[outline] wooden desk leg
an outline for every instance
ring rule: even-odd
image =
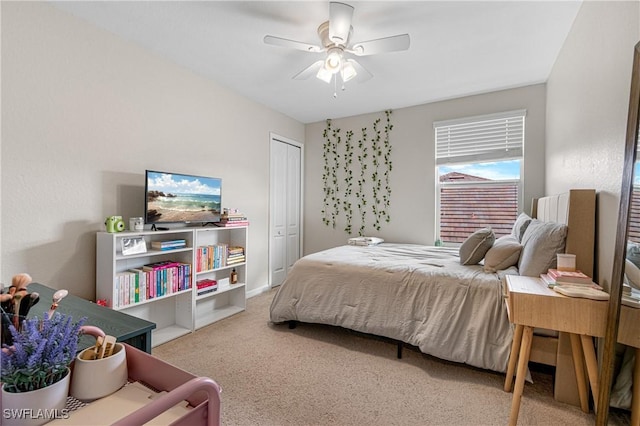
[[[518,367],[516,375],[515,389],[513,394],[509,425],[514,426],[518,423],[517,422],[521,400],[523,392],[530,354],[533,332],[533,327],[525,326],[523,329],[522,341],[520,351],[520,355],[518,359]]]
[[[582,335],[581,336],[582,347],[586,364],[588,375],[592,393],[594,396],[594,411],[597,411],[597,396],[599,391],[598,380],[598,365],[592,336]]]
[[[631,426],[640,426],[640,348],[635,348],[635,358],[633,378],[633,385],[632,390],[633,394],[632,399],[632,403],[631,407],[632,409]]]
[[[523,330],[523,326],[519,324],[516,324],[512,343],[511,351],[509,359],[507,372],[504,387],[504,392],[511,392],[512,388],[513,378],[517,362],[522,338]]]
[[[580,336],[570,332],[573,359],[579,395],[582,412],[589,413],[588,396],[588,390],[584,375],[584,359]]]

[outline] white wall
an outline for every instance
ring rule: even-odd
[[[391,222],[383,225],[379,232],[368,227],[366,234],[380,236],[389,242],[405,242],[425,244],[433,244],[435,240],[435,147],[433,122],[443,120],[526,108],[524,179],[524,211],[530,211],[531,199],[543,195],[544,185],[544,174],[545,84],[530,86],[400,109],[393,111],[391,120],[394,127],[391,136],[393,169],[391,179]],[[348,236],[344,231],[344,218],[333,230],[322,223],[321,214],[323,198],[322,168],[324,163],[322,156],[324,121],[307,125],[305,140],[305,237],[304,250],[305,254],[346,243]],[[386,119],[382,113],[332,120],[332,127],[341,129],[343,134],[352,129],[357,137],[362,127],[371,129],[373,121],[378,118]],[[358,232],[355,226],[354,235]]]
[[[126,218],[143,215],[145,168],[223,177],[223,206],[242,209],[251,220],[249,255],[251,259],[248,290],[258,289],[268,283],[268,255],[269,131],[304,142],[304,125],[235,94],[156,55],[40,2],[2,2],[2,79],[1,234],[2,282],[9,283],[12,276],[26,271],[37,281],[55,288],[65,288],[78,296],[93,299],[95,292],[95,232],[101,230],[105,216],[119,214]]]
[[[583,4],[557,60],[547,84],[547,130],[545,191],[549,194],[563,192],[571,188],[595,188],[598,192],[598,225],[597,258],[599,282],[609,286],[614,255],[615,235],[618,215],[633,54],[633,47],[640,39],[640,1],[595,2],[589,1]]]

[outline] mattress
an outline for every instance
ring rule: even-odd
[[[305,256],[296,262],[275,295],[270,307],[270,318],[273,323],[292,321],[326,324],[398,340],[417,347],[424,353],[443,359],[499,372],[506,372],[512,337],[512,332],[503,299],[502,278],[507,274],[518,274],[514,267],[495,273],[485,273],[481,265],[464,266],[460,264],[457,249],[409,244],[384,243],[374,246],[341,246]]]

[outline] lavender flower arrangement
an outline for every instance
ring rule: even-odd
[[[70,364],[75,358],[82,325],[86,322],[86,317],[81,318],[78,322],[72,324],[72,318],[56,312],[51,320],[46,312],[41,322],[37,317],[24,320],[22,327],[22,331],[18,332],[13,326],[8,327],[14,340],[12,346],[3,345],[1,353],[1,367],[0,380],[3,384],[5,392],[18,393],[36,390],[52,385],[64,377]]]

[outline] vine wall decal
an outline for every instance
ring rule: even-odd
[[[323,158],[324,162],[322,179],[324,199],[321,214],[323,223],[335,229],[340,215],[344,214],[345,225],[344,230],[347,234],[352,235],[354,224],[354,204],[359,216],[358,236],[363,236],[370,220],[372,229],[379,231],[383,222],[389,223],[391,219],[389,211],[391,195],[390,178],[392,167],[390,135],[393,128],[391,121],[391,109],[385,112],[384,130],[379,129],[383,120],[379,118],[372,123],[371,133],[367,127],[362,128],[359,139],[354,143],[354,132],[350,130],[345,132],[343,141],[341,128],[333,128],[331,120],[326,120],[326,127],[323,132]],[[354,186],[354,176],[358,179]]]

